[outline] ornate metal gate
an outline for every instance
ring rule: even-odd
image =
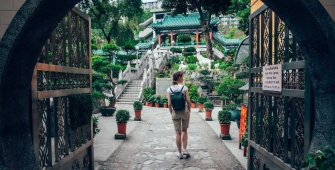
[[[308,70],[305,66],[304,56],[301,52],[294,36],[290,32],[283,21],[270,10],[265,4],[264,6],[250,16],[250,69],[249,82],[250,86],[249,97],[249,112],[248,116],[249,124],[248,169],[300,169],[301,164],[309,149],[313,125],[312,121],[314,109],[312,105],[312,97],[311,84]],[[282,91],[277,93],[262,90],[263,76],[262,67],[281,63],[282,69]]]
[[[91,93],[91,48],[91,39],[90,18],[85,14],[74,7],[61,21],[52,33],[44,46],[40,55],[34,71],[31,85],[32,93],[32,106],[31,117],[34,149],[36,157],[41,169],[94,169],[93,154],[93,142],[92,123],[87,124],[74,130],[71,129],[69,123],[69,114],[68,110],[69,106],[68,100],[68,96],[72,94]]]

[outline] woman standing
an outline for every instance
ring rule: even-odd
[[[183,155],[187,158],[191,155],[187,152],[186,147],[187,149],[188,136],[187,129],[189,125],[190,117],[190,100],[188,92],[188,88],[182,84],[184,80],[183,73],[179,71],[173,74],[173,77],[172,86],[167,89],[168,105],[169,109],[173,122],[176,133],[176,143],[178,150],[177,156],[179,159],[183,159]]]

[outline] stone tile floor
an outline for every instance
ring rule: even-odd
[[[245,169],[241,164],[221,140],[209,125],[199,114],[197,109],[192,109],[189,130],[188,151],[191,155],[191,157],[187,159],[178,159],[176,155],[175,134],[171,118],[168,109],[164,108],[155,108],[145,107],[142,111],[142,121],[140,122],[129,121],[132,130],[129,134],[129,129],[127,129],[127,139],[119,143],[119,147],[116,148],[106,160],[95,161],[100,165],[96,166],[99,170],[130,169],[139,169],[143,170],[150,169],[182,169],[186,170],[211,169],[228,169],[241,170]],[[128,109],[134,118],[133,110],[131,105],[118,106],[123,109]],[[105,145],[97,146],[95,144],[95,155],[100,155],[96,152],[99,150],[103,150]],[[101,135],[95,138],[95,141],[106,137]],[[109,125],[116,127],[116,122]],[[116,131],[111,134],[113,138]],[[113,146],[113,141],[109,144]],[[100,117],[102,120],[104,117]]]

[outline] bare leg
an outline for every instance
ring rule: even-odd
[[[179,153],[181,153],[181,142],[182,144],[181,137],[181,131],[176,131],[176,143]]]
[[[187,129],[183,129],[181,135],[182,142],[183,146],[183,149],[186,149],[187,148],[188,138],[188,134]]]

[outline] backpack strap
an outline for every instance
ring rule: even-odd
[[[171,93],[173,93],[171,86],[170,89]]]
[[[180,91],[182,92],[182,91],[184,87],[183,85]]]

